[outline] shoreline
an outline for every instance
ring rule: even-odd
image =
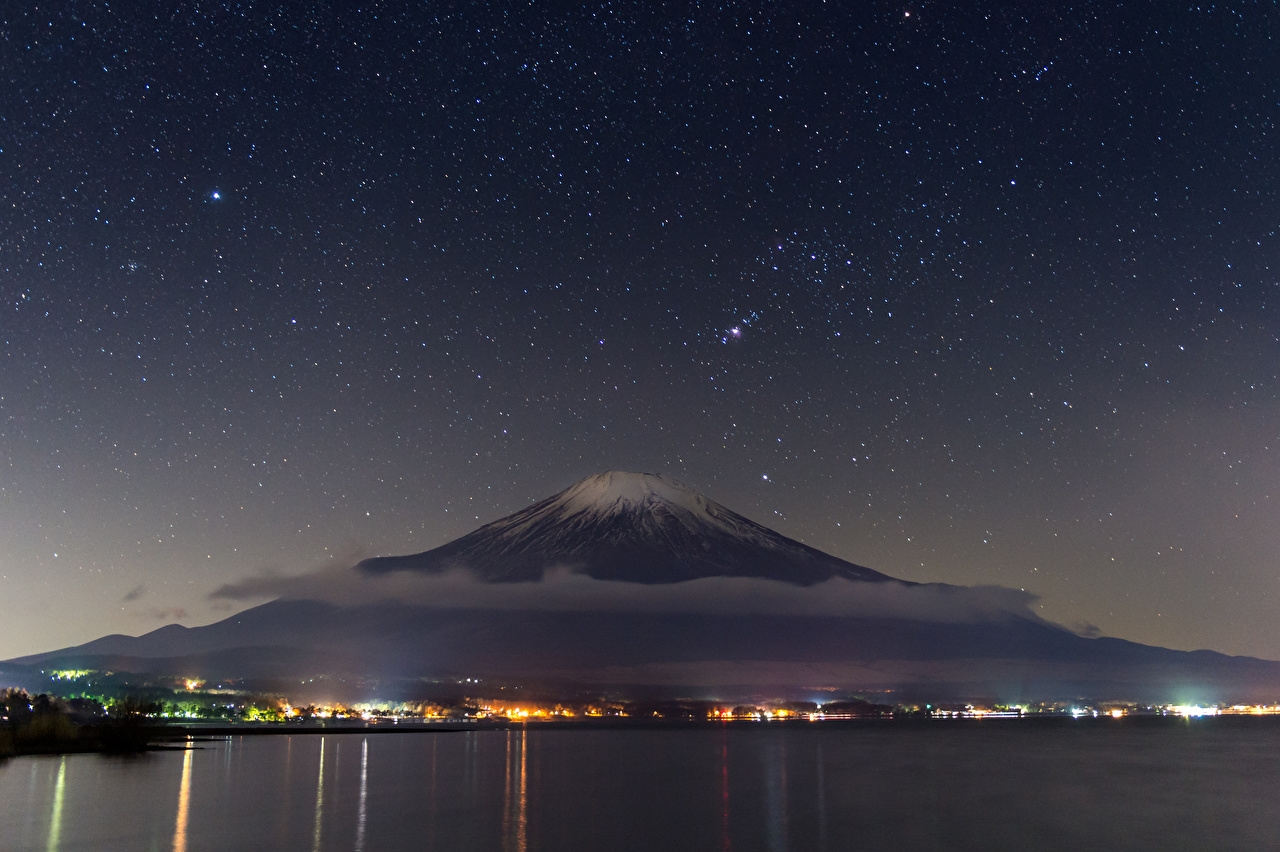
[[[14,749],[0,755],[0,763],[7,758],[80,754],[98,754],[123,757],[158,751],[181,751],[199,747],[198,743],[244,737],[446,734],[519,730],[556,731],[603,731],[668,730],[737,731],[915,729],[919,731],[972,730],[995,725],[1006,729],[1055,729],[1070,728],[1091,730],[1144,729],[1178,726],[1196,728],[1255,728],[1259,725],[1280,725],[1280,716],[1224,716],[1184,717],[1149,715],[1122,717],[1073,717],[1047,714],[996,718],[964,717],[859,718],[818,720],[796,719],[765,721],[739,720],[690,720],[623,718],[568,720],[482,720],[474,722],[455,722],[311,724],[270,723],[155,726],[137,729],[137,738],[128,744],[105,743],[91,726],[78,730],[84,735],[54,743],[14,743]]]

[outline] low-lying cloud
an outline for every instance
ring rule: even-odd
[[[210,595],[212,599],[243,602],[279,598],[321,601],[345,606],[391,601],[439,609],[656,612],[735,614],[762,613],[792,615],[897,618],[928,622],[971,623],[1004,617],[1037,618],[1030,609],[1037,597],[1026,592],[995,586],[964,587],[941,584],[910,585],[896,582],[862,582],[836,578],[808,587],[759,578],[711,577],[670,584],[643,584],[597,579],[564,568],[552,569],[539,582],[485,583],[462,570],[427,575],[410,572],[368,575],[347,567],[332,567],[293,577],[259,576],[221,587]]]

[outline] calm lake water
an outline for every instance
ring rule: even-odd
[[[997,849],[1076,850],[1107,846],[1129,850],[1274,849],[1280,842],[1280,726],[1271,720],[1097,721],[1064,724],[1009,720],[900,724],[733,725],[726,728],[574,729],[240,737],[198,744],[200,748],[124,758],[84,755],[14,759],[0,763],[0,848],[7,850],[504,850],[936,850]]]

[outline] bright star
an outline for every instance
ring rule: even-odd
[[[216,201],[221,199],[220,192],[215,190],[211,193],[210,198]]]

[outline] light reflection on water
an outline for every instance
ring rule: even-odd
[[[504,786],[503,823],[502,833],[503,841],[503,852],[527,852],[527,729],[506,732],[506,766]],[[513,743],[515,752],[513,756]]]
[[[48,838],[46,848],[50,852],[58,852],[60,845],[62,816],[65,788],[66,765],[67,757],[60,757],[55,786]]]
[[[23,852],[82,850],[342,850],[455,849],[524,852],[587,850],[716,849],[735,852],[858,849],[1076,849],[1104,845],[1136,850],[1271,848],[1280,830],[1280,724],[1224,724],[1210,720],[1191,724],[1042,726],[1017,722],[919,726],[737,726],[689,729],[522,729],[446,733],[265,736],[196,743],[197,749],[119,758],[90,755],[16,759],[0,763],[0,848]]]
[[[357,831],[355,847],[355,852],[363,852],[365,831],[367,816],[367,780],[368,758],[368,739],[363,739],[361,745],[362,754],[361,761],[360,786],[357,822]]]
[[[188,814],[189,816],[191,771],[193,759],[193,751],[189,749],[184,752],[182,772],[179,790],[176,820],[172,848],[174,852],[186,852],[187,848]]]
[[[315,816],[313,828],[313,842],[312,846],[313,852],[318,852],[321,848],[321,840],[324,794],[324,756],[325,736],[320,736],[319,767],[315,803]]]

